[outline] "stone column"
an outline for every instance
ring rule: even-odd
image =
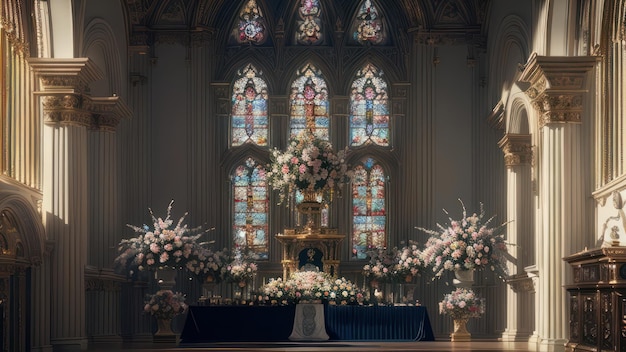
[[[591,192],[590,187],[584,182],[585,160],[582,135],[581,129],[586,79],[589,71],[593,69],[596,59],[588,57],[547,57],[532,55],[519,79],[531,85],[525,92],[533,103],[539,127],[537,164],[538,172],[538,218],[537,235],[537,266],[539,271],[537,296],[538,304],[535,308],[539,324],[537,328],[541,351],[561,350],[568,337],[567,308],[567,295],[562,286],[571,281],[569,270],[561,259],[565,256],[583,249],[587,226],[585,220],[593,210],[585,207],[585,199]]]
[[[508,253],[516,260],[508,262],[509,277],[507,279],[507,326],[502,336],[503,341],[526,341],[532,332],[529,326],[532,321],[532,313],[529,309],[527,296],[529,296],[527,288],[532,287],[532,283],[524,271],[525,266],[532,262],[532,257],[529,252],[534,250],[529,239],[534,233],[532,210],[531,170],[532,155],[531,135],[523,134],[507,134],[498,143],[504,154],[504,160],[507,170],[507,219],[513,220],[507,226],[506,233],[509,244]]]
[[[88,93],[88,83],[100,78],[100,74],[92,62],[85,58],[74,59],[30,59],[30,65],[39,80],[34,94],[41,97],[42,114],[44,123],[43,134],[43,219],[48,237],[55,245],[51,255],[50,302],[50,341],[56,351],[85,350],[87,346],[85,327],[85,285],[84,272],[86,263],[88,226],[87,217],[88,194],[87,179],[87,130],[94,123],[89,109],[91,103]]]

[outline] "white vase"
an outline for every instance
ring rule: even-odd
[[[463,287],[468,288],[472,286],[474,282],[474,269],[470,269],[468,270],[458,270],[454,271],[455,275],[455,277],[453,280],[453,284],[458,287]]]

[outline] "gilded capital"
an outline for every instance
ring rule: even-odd
[[[509,168],[522,165],[531,165],[533,156],[531,141],[531,135],[527,134],[506,134],[498,143],[504,154],[505,167]]]
[[[540,127],[550,124],[559,123],[582,123],[582,118],[584,95],[587,91],[585,84],[588,72],[594,68],[597,58],[593,57],[549,57],[533,54],[524,68],[520,81],[527,82],[531,85],[525,92],[530,99],[539,116],[538,122]]]

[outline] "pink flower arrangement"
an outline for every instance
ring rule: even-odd
[[[148,295],[145,303],[144,310],[145,312],[150,314],[158,319],[171,319],[175,316],[183,313],[187,308],[184,295],[180,293],[175,293],[170,290],[160,290],[152,295]]]
[[[444,295],[444,299],[439,304],[439,313],[449,315],[454,319],[464,319],[476,317],[480,317],[484,312],[484,304],[482,299],[476,296],[473,290],[464,288],[458,288],[449,294]]]
[[[227,263],[222,267],[221,271],[222,277],[225,282],[236,283],[243,286],[252,281],[257,272],[258,268],[254,261],[254,255],[249,253],[247,254],[242,253],[239,249],[234,249],[231,257],[229,258]]]
[[[490,269],[503,279],[507,275],[506,260],[507,244],[503,232],[506,222],[494,228],[488,227],[495,217],[491,217],[483,223],[484,212],[482,203],[480,214],[467,215],[463,202],[459,200],[463,208],[463,217],[459,220],[450,219],[449,224],[445,225],[437,224],[440,232],[419,228],[417,228],[425,232],[431,234],[422,253],[422,257],[425,265],[430,266],[437,279],[446,271],[469,270],[474,269],[478,270]]]
[[[268,168],[267,179],[272,188],[280,191],[280,203],[284,201],[288,194],[297,189],[302,190],[318,191],[327,194],[334,190],[340,190],[344,184],[350,179],[351,173],[348,169],[345,158],[347,151],[347,147],[344,151],[335,152],[330,142],[317,138],[309,131],[304,131],[290,141],[287,149],[283,152],[275,148],[270,153],[271,162]]]

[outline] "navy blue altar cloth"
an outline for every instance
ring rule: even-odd
[[[205,342],[238,342],[287,341],[292,332],[295,312],[295,305],[286,306],[190,306],[180,338],[182,344]],[[410,306],[343,306],[326,305],[324,310],[326,330],[331,340],[396,340],[435,341],[426,308]]]

